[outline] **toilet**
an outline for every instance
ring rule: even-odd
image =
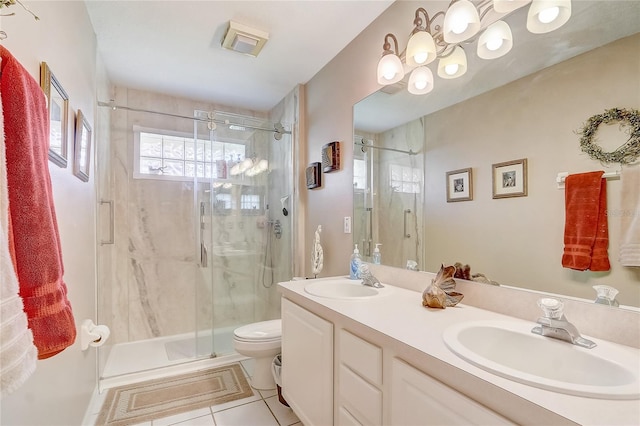
[[[277,319],[249,324],[238,328],[234,330],[233,344],[235,351],[240,354],[254,359],[255,363],[251,386],[255,389],[260,390],[275,389],[276,385],[272,371],[272,364],[276,355],[280,354],[281,350],[281,344],[282,326],[281,319]]]

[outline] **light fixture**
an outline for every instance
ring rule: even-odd
[[[480,29],[480,16],[478,11],[472,2],[468,0],[458,0],[451,5],[445,14],[443,31],[444,41],[448,43],[457,43],[462,42],[476,35]]]
[[[414,23],[415,27],[409,40],[407,45],[406,56],[407,65],[416,66],[425,65],[436,59],[436,48],[434,40],[431,34],[430,24],[426,10],[423,8],[416,9]],[[420,16],[421,12],[425,17],[424,21]]]
[[[404,78],[404,73],[403,66],[398,53],[398,45],[396,37],[390,33],[385,36],[385,41],[383,45],[383,54],[378,64],[377,71],[377,77],[378,83],[384,85],[396,83]],[[394,43],[395,50],[391,51],[391,45],[388,39],[391,39]]]
[[[420,66],[412,71],[409,81],[408,86],[408,91],[413,94],[426,94],[433,90],[434,86],[434,80],[432,71],[428,67],[424,66]]]
[[[513,43],[513,39],[511,30],[507,23],[503,21],[497,21],[489,26],[481,35],[479,38],[477,48],[477,53],[480,58],[487,59],[494,59],[505,55],[511,50]]]
[[[459,77],[466,73],[467,67],[467,61],[465,51],[459,46],[455,46],[450,55],[441,58],[438,65],[438,75],[442,78],[447,79],[451,79]]]
[[[533,0],[530,8],[528,12],[527,23],[527,29],[531,32],[537,34],[550,32],[564,25],[569,19],[571,15],[571,0]]]
[[[406,85],[409,92],[413,94],[426,94],[434,89],[433,72],[426,66],[438,58],[437,75],[445,79],[452,79],[464,75],[467,70],[467,58],[463,45],[477,43],[476,52],[481,59],[494,59],[505,55],[513,48],[513,37],[510,27],[505,21],[501,20],[518,9],[530,3],[527,21],[527,28],[530,32],[538,34],[555,30],[566,23],[571,15],[571,0],[451,0],[447,9],[436,13],[431,18],[425,8],[417,8],[413,22],[414,27],[410,34],[406,49],[400,53],[397,38],[391,32],[385,35],[382,54],[377,67],[377,82],[385,87],[402,81],[406,72],[411,74]],[[439,17],[443,24],[434,24]]]

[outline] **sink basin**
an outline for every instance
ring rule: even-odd
[[[500,321],[474,321],[455,325],[447,328],[443,334],[443,339],[450,350],[463,359],[487,371],[512,380],[545,389],[573,395],[607,399],[640,399],[640,350],[598,340],[596,348],[588,349],[555,339],[530,333],[535,323]]]
[[[340,279],[342,280],[336,280],[316,281],[306,285],[304,289],[308,293],[316,296],[337,299],[353,299],[370,298],[378,295],[380,291],[386,288],[380,289],[362,285],[362,281],[360,280]]]

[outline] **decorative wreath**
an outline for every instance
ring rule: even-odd
[[[618,108],[605,110],[604,114],[591,116],[579,133],[581,135],[580,142],[581,150],[590,156],[593,160],[598,160],[606,164],[612,163],[629,164],[634,163],[640,155],[640,111],[632,109],[630,110]],[[630,136],[627,142],[612,152],[604,152],[602,148],[595,143],[595,135],[599,126],[603,123],[607,124],[613,122],[620,122],[620,127],[628,125],[627,132]]]

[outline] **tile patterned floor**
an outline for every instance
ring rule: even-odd
[[[292,410],[278,402],[277,390],[261,391],[254,390],[254,395],[244,399],[167,417],[133,426],[170,426],[174,425],[191,426],[303,426]],[[94,408],[92,408],[92,425],[94,425],[107,392],[103,392],[94,402]],[[253,360],[246,360],[240,362],[247,377],[251,377],[253,370]]]

